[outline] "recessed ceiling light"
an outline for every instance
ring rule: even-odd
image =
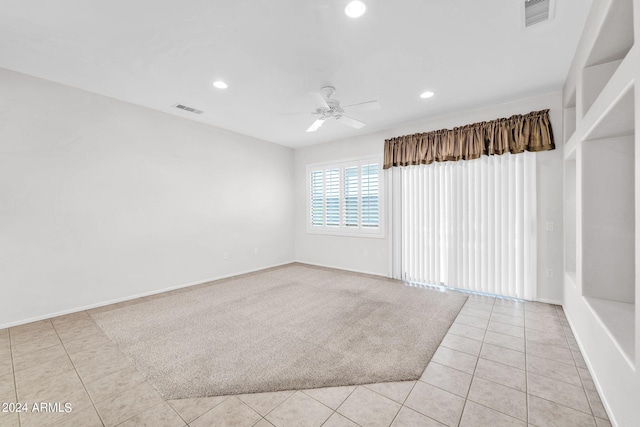
[[[365,13],[366,9],[366,7],[364,3],[360,1],[356,0],[352,1],[346,6],[345,11],[346,15],[352,18],[357,18],[361,16]]]
[[[419,96],[424,99],[433,97],[434,96],[434,92],[430,91],[425,91]]]
[[[229,86],[223,81],[219,80],[213,83],[213,86],[219,89],[225,89]]]

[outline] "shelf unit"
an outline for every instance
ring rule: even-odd
[[[604,0],[594,2],[563,90],[564,190],[564,309],[604,403],[613,425],[626,426],[640,418],[640,372],[640,279],[640,235],[635,224],[640,224],[640,167],[636,167],[636,155],[640,138],[636,131],[640,118],[639,90],[640,74],[640,46],[633,45],[640,22],[640,0]]]
[[[572,286],[576,285],[576,270],[577,220],[576,216],[577,212],[576,203],[576,162],[574,153],[574,157],[565,161],[564,188],[565,195],[564,200],[564,212],[565,216],[564,237],[565,246],[564,259],[564,265],[565,271],[570,277]]]
[[[568,102],[565,103],[563,113],[563,129],[564,143],[567,144],[570,139],[574,134],[576,129],[577,118],[576,97],[576,93],[575,88],[572,93],[569,97]]]

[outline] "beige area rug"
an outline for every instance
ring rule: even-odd
[[[286,267],[212,283],[165,297],[93,315],[96,322],[166,399],[173,399],[410,380],[419,378],[467,298],[461,294],[407,286],[397,281],[295,264]]]

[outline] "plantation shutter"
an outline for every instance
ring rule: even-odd
[[[325,169],[325,188],[326,224],[327,226],[338,227],[340,226],[340,169],[338,168]]]
[[[380,223],[379,183],[379,164],[368,164],[361,167],[362,173],[362,227],[378,227]]]
[[[344,182],[345,186],[344,195],[344,216],[345,226],[350,227],[358,227],[360,222],[359,195],[359,175],[358,166],[353,166],[345,167],[344,172]]]
[[[381,159],[368,159],[335,164],[311,165],[307,167],[308,185],[308,231],[333,234],[365,234],[375,236],[382,236],[382,224],[381,187],[380,172],[382,164]]]
[[[316,170],[311,172],[311,184],[310,193],[311,191],[310,210],[311,222],[312,226],[324,226],[324,175],[322,170]]]

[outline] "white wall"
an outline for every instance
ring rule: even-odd
[[[384,140],[396,136],[447,128],[549,108],[551,121],[558,149],[553,151],[537,153],[537,160],[538,276],[537,300],[560,303],[563,296],[562,282],[563,260],[562,242],[563,206],[562,183],[562,113],[561,92],[549,94],[467,112],[432,119],[377,133],[296,149],[294,154],[295,208],[295,256],[298,261],[388,276],[389,272],[388,253],[389,249],[388,228],[384,239],[333,236],[310,234],[306,232],[306,185],[305,168],[307,164],[346,158],[382,154],[384,146]],[[547,232],[545,226],[548,221],[554,222],[554,232]],[[546,278],[546,269],[553,269],[554,278]]]
[[[293,153],[291,149],[47,81],[0,69],[0,327],[88,306],[293,261]]]

